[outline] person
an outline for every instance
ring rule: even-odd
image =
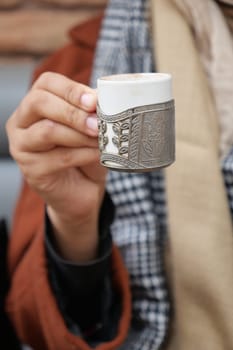
[[[162,0],[142,1],[110,0],[104,15],[76,27],[70,33],[71,43],[47,59],[35,72],[33,86],[6,124],[11,152],[21,169],[25,179],[17,206],[8,255],[11,284],[6,303],[6,309],[20,339],[34,349],[140,349],[215,350],[233,348],[232,290],[233,286],[233,237],[232,233],[233,187],[232,88],[232,59],[231,14],[233,4],[231,0],[220,1]],[[130,72],[148,72],[157,70],[172,72],[176,105],[177,159],[174,165],[165,170],[141,174],[109,172],[99,164],[98,127],[95,114],[97,99],[95,87],[96,78],[103,75]]]

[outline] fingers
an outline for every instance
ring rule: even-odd
[[[40,77],[34,84],[31,90],[23,100],[18,108],[8,122],[9,129],[11,124],[19,128],[27,128],[41,119],[48,119],[62,124],[79,131],[80,132],[92,136],[97,136],[97,119],[88,116],[96,111],[96,102],[97,100],[96,91],[84,85],[71,80],[59,74],[53,73],[43,73]]]
[[[97,99],[96,91],[87,86],[73,81],[69,79],[62,75],[56,73],[46,72],[41,75],[37,81],[33,84],[33,89],[40,89],[48,91],[56,95],[72,105],[83,109],[87,112],[91,112],[95,111]]]
[[[42,182],[42,178],[67,169],[72,168],[78,168],[98,161],[99,157],[99,153],[98,149],[92,148],[84,148],[78,149],[62,147],[58,147],[54,149],[44,153],[29,153],[25,152],[20,154],[20,161],[19,163],[24,174],[28,181],[30,181],[35,184],[35,182]],[[71,179],[67,179],[68,182]]]
[[[23,100],[18,108],[7,122],[7,131],[9,139],[10,151],[13,157],[19,164],[25,175],[28,179],[32,177],[36,179],[43,175],[67,169],[70,167],[78,168],[92,164],[98,161],[99,155],[97,140],[98,130],[96,117],[93,113],[96,108],[96,91],[86,86],[73,81],[61,75],[53,73],[45,73],[35,82],[32,88]]]
[[[93,120],[91,125],[90,118],[87,113],[83,110],[72,105],[58,97],[53,95],[49,92],[42,90],[32,90],[24,99],[12,119],[18,128],[27,128],[42,119],[48,119],[67,126],[88,135],[97,136],[97,122],[96,118],[91,118]]]
[[[98,148],[98,142],[96,138],[90,137],[83,134],[71,128],[66,126],[47,119],[43,119],[33,124],[27,129],[17,129],[14,136],[13,141],[14,145],[19,151],[26,152],[43,152],[48,151],[56,147],[60,146],[74,148],[89,147],[94,148]]]

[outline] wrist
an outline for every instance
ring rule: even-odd
[[[47,208],[47,212],[52,228],[53,236],[55,245],[58,252],[64,259],[79,263],[91,261],[97,257],[98,249],[98,243],[99,239],[98,234],[98,212],[91,213],[87,216],[80,219],[67,217],[67,216],[60,214],[55,211],[49,205]]]

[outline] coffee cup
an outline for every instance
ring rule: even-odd
[[[100,158],[101,164],[113,170],[131,172],[147,172],[165,167],[173,163],[175,159],[175,112],[174,101],[172,95],[172,79],[170,74],[160,73],[135,73],[133,74],[121,74],[102,77],[97,80],[97,89],[98,99],[97,112],[99,132],[99,138]]]

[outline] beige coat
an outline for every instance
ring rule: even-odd
[[[174,316],[169,343],[166,348],[170,350],[233,350],[233,236],[232,223],[222,176],[219,164],[218,148],[219,142],[219,134],[217,117],[212,96],[198,55],[190,29],[185,20],[172,2],[168,0],[152,0],[152,7],[153,31],[156,62],[159,71],[171,72],[174,79],[174,95],[176,103],[176,133],[177,137],[176,148],[176,163],[166,170],[166,180],[169,218],[169,242],[168,253],[170,281],[172,286],[174,303]]]

